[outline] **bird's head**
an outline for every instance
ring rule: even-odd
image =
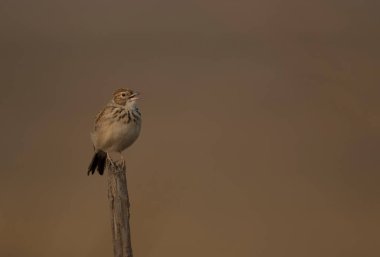
[[[130,105],[134,105],[138,98],[139,92],[128,89],[121,88],[121,89],[116,90],[113,94],[113,101],[117,104],[125,106]]]

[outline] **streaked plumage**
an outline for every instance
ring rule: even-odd
[[[94,129],[91,134],[91,138],[95,149],[95,154],[91,163],[88,169],[88,174],[94,174],[95,170],[97,169],[101,175],[103,174],[107,156],[106,152],[118,152],[120,153],[134,143],[140,134],[141,124],[141,114],[136,103],[138,93],[128,89],[118,89],[113,94],[113,98],[100,113],[96,116]]]

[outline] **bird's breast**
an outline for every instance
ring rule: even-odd
[[[117,118],[110,119],[107,123],[98,128],[98,130],[94,131],[92,135],[94,145],[97,149],[101,149],[105,151],[111,151],[121,152],[127,148],[135,142],[138,137],[140,133],[141,127],[141,117],[134,116],[129,112],[121,112]]]
[[[118,122],[113,126],[112,131],[110,136],[112,143],[112,151],[116,151],[120,152],[124,150],[134,143],[138,137],[140,133],[141,125],[141,123],[134,122],[126,123],[122,122]]]

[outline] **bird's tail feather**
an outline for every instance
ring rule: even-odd
[[[97,169],[100,175],[103,175],[105,169],[107,156],[106,152],[102,151],[103,150],[98,150],[94,155],[92,160],[89,166],[88,171],[88,175],[93,174],[95,173],[96,169]]]

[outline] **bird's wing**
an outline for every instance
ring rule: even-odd
[[[117,107],[113,105],[107,105],[104,109],[97,114],[95,118],[95,125],[94,130],[96,131],[99,127],[100,126],[111,119],[112,118],[118,113],[114,111]]]

